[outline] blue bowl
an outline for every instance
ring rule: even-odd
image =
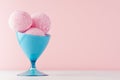
[[[22,33],[18,32],[16,34],[18,42],[19,42],[19,44],[26,55],[30,61],[31,63],[31,68],[27,71],[24,72],[20,74],[17,75],[20,76],[46,76],[48,75],[41,72],[36,69],[36,65],[35,64],[37,60],[42,53],[45,49],[49,41],[50,37],[50,35],[42,36],[38,36],[27,34]]]

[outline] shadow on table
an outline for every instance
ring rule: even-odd
[[[42,76],[30,77],[31,76],[27,77],[20,76],[16,78],[18,79],[16,80],[46,80],[47,77],[43,76],[45,77]]]

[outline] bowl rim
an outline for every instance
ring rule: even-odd
[[[28,34],[20,32],[16,32],[16,34],[28,35],[33,36],[44,37],[50,37],[52,35],[48,34],[45,34],[45,36],[40,35],[36,35]]]

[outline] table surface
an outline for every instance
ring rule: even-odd
[[[18,76],[16,76],[17,74],[22,72],[24,71],[0,71],[0,79],[3,80],[120,80],[120,71],[41,71],[43,72],[49,75],[49,76],[32,77]]]

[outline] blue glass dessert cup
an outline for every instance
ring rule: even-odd
[[[17,32],[16,33],[17,39],[20,46],[30,61],[31,65],[30,69],[27,71],[17,75],[20,76],[46,76],[48,75],[41,72],[36,69],[36,62],[45,49],[48,44],[48,43],[50,39],[50,35],[40,36],[28,34]]]

